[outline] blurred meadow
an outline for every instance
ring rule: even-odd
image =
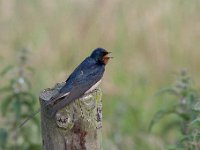
[[[37,98],[40,91],[46,88],[54,86],[55,83],[64,81],[77,65],[97,47],[101,47],[113,52],[114,59],[111,60],[107,66],[103,81],[101,85],[103,92],[103,146],[105,150],[163,150],[170,145],[174,145],[181,136],[178,127],[171,127],[170,131],[166,133],[162,127],[172,120],[181,120],[177,116],[173,115],[164,118],[157,124],[153,127],[151,133],[148,130],[149,125],[155,113],[162,108],[164,109],[170,107],[176,99],[169,95],[164,95],[156,96],[157,92],[166,87],[172,87],[179,71],[183,68],[187,68],[190,76],[192,77],[192,84],[198,90],[200,87],[200,71],[199,67],[200,61],[199,57],[200,55],[200,0],[169,0],[165,1],[159,0],[124,0],[100,0],[72,0],[67,1],[61,0],[45,0],[41,1],[37,0],[0,0],[0,70],[11,64],[17,64],[21,49],[28,49],[27,65],[33,67],[33,72],[29,74],[29,80],[32,84],[31,89],[31,93]],[[11,77],[9,75],[0,78],[0,88],[7,84]],[[34,137],[34,142],[41,144],[41,138],[40,131],[36,131]],[[0,128],[4,128],[6,120],[10,119],[0,115]],[[36,100],[34,104],[34,111],[39,107],[39,102]],[[26,126],[33,127],[33,123],[29,122]],[[0,93],[0,101],[5,96]],[[21,144],[27,144],[22,139]]]

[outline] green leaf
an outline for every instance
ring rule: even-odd
[[[181,138],[180,139],[177,144],[178,147],[184,147],[182,148],[186,147],[183,145],[190,143],[188,142],[192,141],[193,138],[192,135],[186,135]]]
[[[42,148],[40,144],[31,144],[28,149],[29,150],[41,150],[41,148]]]
[[[35,103],[36,97],[32,94],[29,92],[22,92],[21,94],[20,92],[21,100],[24,101],[30,101],[31,103]]]
[[[178,95],[177,91],[173,88],[169,87],[165,88],[163,88],[156,93],[156,96],[158,96],[162,94],[169,93],[173,95],[177,95],[176,96]]]
[[[13,109],[15,113],[16,117],[16,119],[19,119],[21,114],[21,104],[20,100],[18,96],[17,97],[16,95],[15,100],[13,104]]]
[[[0,76],[4,76],[6,74],[12,69],[15,67],[13,65],[9,65],[7,66],[0,72]]]
[[[10,81],[10,85],[12,88],[14,84],[15,85],[17,81],[16,79],[11,79]]]
[[[5,129],[1,128],[0,129],[0,148],[5,149],[6,147],[8,137],[8,133]]]
[[[195,111],[200,112],[200,102],[198,102],[194,105],[193,110]]]
[[[162,132],[161,130],[162,134],[166,134],[172,130],[172,129],[176,127],[180,127],[180,121],[178,120],[173,121],[165,122],[165,124],[162,128]]]
[[[185,150],[183,148],[179,148],[175,145],[169,145],[168,147],[167,145],[167,150]]]
[[[31,102],[29,101],[26,101],[22,102],[22,104],[23,106],[27,107],[29,112],[32,111],[33,111],[33,106]]]
[[[14,94],[10,95],[8,95],[4,100],[3,98],[1,105],[1,109],[2,115],[5,115],[9,107],[13,100],[14,96]]]
[[[158,122],[161,120],[159,119],[161,119],[167,115],[174,113],[175,113],[174,109],[171,109],[167,110],[161,110],[156,113],[150,123],[149,127],[149,131],[151,131],[153,126]]]
[[[191,122],[191,125],[195,126],[200,127],[200,118],[198,118],[194,120]]]

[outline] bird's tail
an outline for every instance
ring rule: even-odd
[[[20,128],[24,125],[30,120],[34,118],[41,110],[41,109],[40,107],[37,111],[32,114],[19,125],[18,128]]]
[[[30,120],[34,118],[40,111],[41,113],[41,108],[38,109],[38,110],[29,116],[28,117],[28,118],[23,121],[18,127],[19,128],[20,128],[24,125]],[[55,98],[53,96],[49,101],[45,103],[43,107],[45,108],[51,104],[53,99]]]

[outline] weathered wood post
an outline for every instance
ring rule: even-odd
[[[63,85],[63,83],[57,84],[54,88],[45,90],[41,93],[39,97],[41,106],[41,122],[42,132],[43,146],[43,150],[102,150],[101,140],[102,114],[102,103],[101,99],[102,93],[100,89],[97,89],[90,93],[73,102],[67,106],[57,112],[56,116],[52,118],[49,114],[50,114],[51,108],[44,107],[46,101],[48,101],[52,95],[54,95]]]

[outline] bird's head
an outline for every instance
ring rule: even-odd
[[[98,61],[96,62],[106,65],[108,62],[110,58],[114,58],[113,57],[109,57],[108,54],[112,53],[110,52],[109,52],[102,48],[95,48],[97,49],[93,50],[92,54],[89,56],[94,59],[96,60],[94,61]]]

